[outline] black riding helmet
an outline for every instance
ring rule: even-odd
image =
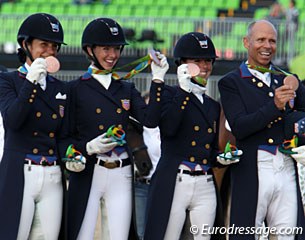
[[[103,68],[102,67],[97,60],[96,56],[94,55],[93,48],[96,46],[123,46],[121,50],[122,51],[124,46],[129,44],[125,41],[125,36],[123,30],[119,24],[115,20],[108,18],[97,18],[92,21],[88,24],[84,30],[82,37],[82,48],[87,54],[90,59],[94,61],[95,65],[99,68]],[[88,54],[87,47],[90,47],[93,53],[93,57]]]
[[[217,57],[214,45],[210,38],[207,35],[203,33],[197,32],[189,32],[191,33],[184,34],[177,42],[174,49],[174,56],[176,64],[179,65],[181,64],[181,59],[209,59],[207,58],[213,59],[213,63]]]
[[[37,13],[31,15],[24,20],[19,29],[17,36],[17,40],[20,46],[19,53],[22,52],[30,57],[31,60],[33,61],[32,57],[26,45],[26,49],[23,48],[22,43],[24,39],[28,43],[33,39],[38,39],[51,42],[57,43],[58,47],[57,51],[59,51],[61,44],[65,44],[64,41],[64,35],[62,26],[58,19],[51,15],[46,13]]]

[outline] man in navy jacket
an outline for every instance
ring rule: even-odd
[[[270,62],[276,53],[277,39],[277,32],[273,25],[264,19],[249,24],[247,35],[243,39],[244,46],[248,52],[248,60],[242,63],[239,68],[229,73],[219,81],[219,89],[224,112],[233,133],[236,138],[237,147],[244,152],[239,163],[231,166],[232,198],[230,226],[237,228],[245,227],[243,232],[237,231],[237,235],[230,235],[230,239],[254,239],[261,233],[257,230],[265,224],[269,227],[275,227],[278,232],[273,233],[279,239],[305,239],[304,230],[302,234],[295,234],[286,235],[281,232],[284,228],[290,231],[289,227],[305,227],[304,214],[301,201],[296,163],[289,154],[280,152],[279,148],[285,140],[289,140],[285,134],[284,129],[285,119],[289,110],[305,109],[305,88],[301,83],[296,90],[284,83],[285,73]],[[293,107],[289,102],[294,101]]]

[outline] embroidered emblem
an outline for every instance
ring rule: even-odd
[[[199,41],[201,48],[208,48],[208,41],[206,40],[203,40]]]
[[[52,31],[55,32],[59,32],[59,24],[57,23],[51,23]]]
[[[121,99],[121,101],[123,109],[125,109],[127,112],[130,108],[130,100],[128,99]]]
[[[59,33],[60,29],[59,22],[58,21],[55,23],[53,23],[49,17],[47,15],[43,14],[42,14],[49,22],[51,26],[52,31],[57,33],[58,31]]]
[[[110,27],[110,30],[113,35],[118,35],[119,31],[117,27]]]

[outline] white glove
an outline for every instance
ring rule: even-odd
[[[156,52],[157,57],[160,59],[160,65],[157,65],[153,60],[151,64],[152,75],[152,79],[155,80],[160,80],[164,82],[164,77],[169,68],[169,63],[168,65],[167,59],[164,55],[158,52]]]
[[[68,161],[70,162],[66,162],[66,167],[69,171],[76,172],[80,172],[84,170],[85,169],[85,165],[81,163],[76,162],[72,162]]]
[[[192,91],[191,76],[188,69],[188,65],[187,64],[183,64],[179,66],[177,70],[177,75],[180,88],[189,93]]]
[[[80,172],[84,170],[85,168],[86,158],[84,156],[80,156],[80,155],[75,157],[75,160],[79,160],[79,162],[69,161],[67,161],[65,165],[66,165],[66,168],[70,171],[76,172]]]
[[[86,144],[86,148],[88,155],[96,154],[100,154],[108,152],[118,145],[118,143],[110,138],[107,137],[105,132],[104,134],[100,135],[92,140]]]
[[[292,156],[297,162],[303,164],[301,165],[305,165],[305,145],[299,147],[293,148],[292,149],[293,152],[298,152],[295,154],[291,154],[291,158]]]
[[[45,79],[45,78],[47,74],[47,69],[46,71],[47,65],[45,59],[41,58],[38,58],[34,60],[31,65],[26,76],[26,79],[35,84],[37,84],[38,81],[43,78]]]
[[[46,88],[46,76],[44,76],[42,75],[40,79],[37,80],[39,81],[37,81],[40,86],[42,89],[43,90],[47,89]]]
[[[218,156],[217,157],[217,161],[223,165],[229,165],[234,163],[238,163],[240,160],[239,156],[240,157],[243,153],[242,150],[238,150],[237,154],[232,157],[232,156],[230,152],[226,153],[226,155],[223,154],[225,153],[223,153]]]

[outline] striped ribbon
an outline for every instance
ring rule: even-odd
[[[107,74],[112,73],[112,77],[116,80],[121,79],[126,80],[131,78],[135,75],[139,73],[145,69],[149,64],[150,66],[151,60],[150,56],[149,54],[145,56],[132,62],[122,66],[122,67],[115,68],[111,70],[105,70],[95,69],[90,66],[87,71],[90,75],[93,74],[103,75]],[[119,70],[124,69],[130,66],[134,66],[135,65],[137,66],[134,68],[125,75],[126,76],[120,77],[119,74],[116,72]],[[23,74],[27,74],[28,71],[27,70],[24,65],[18,68],[18,71]]]
[[[207,80],[204,78],[197,76],[193,77],[193,78],[195,81],[203,86],[206,86],[207,84]]]
[[[27,74],[28,72],[24,65],[23,65],[18,68],[18,72],[22,73],[23,74]]]
[[[149,55],[147,55],[143,57],[132,62],[122,66],[122,67],[115,68],[111,70],[105,70],[95,69],[90,66],[88,69],[88,73],[91,74],[105,75],[106,74],[112,73],[112,77],[116,80],[121,79],[126,80],[131,78],[142,71],[151,63],[151,59]],[[119,70],[124,69],[130,66],[134,66],[135,65],[137,66],[134,68],[125,75],[126,76],[120,77],[119,74],[116,72]]]
[[[292,74],[288,73],[281,69],[275,67],[275,66],[273,67],[277,69],[280,71],[268,69],[260,66],[255,65],[247,64],[248,68],[250,68],[254,70],[256,70],[262,73],[266,73],[267,72],[277,75],[285,75],[287,76]]]

